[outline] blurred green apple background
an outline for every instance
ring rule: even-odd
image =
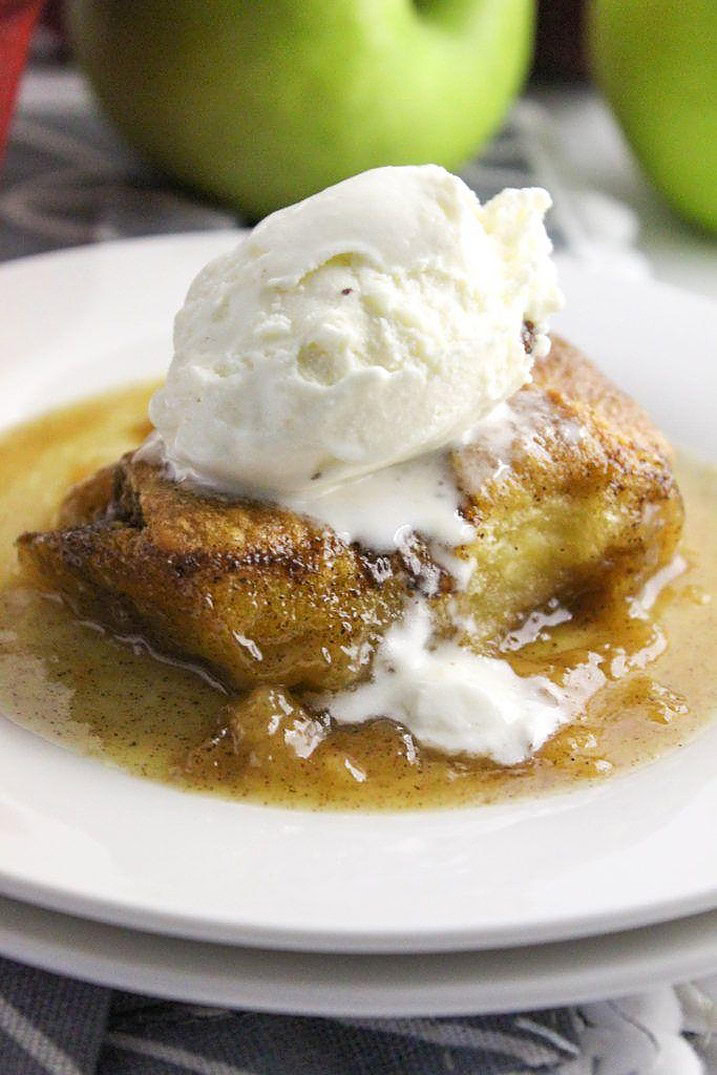
[[[717,0],[593,0],[589,10],[589,33],[594,73],[643,168],[676,211],[706,229],[717,232]]]
[[[357,172],[376,165],[436,161],[455,171],[498,128],[532,61],[534,0],[140,0],[74,0],[70,21],[77,54],[106,110],[130,142],[175,178],[230,204],[255,218]]]
[[[646,174],[677,212],[703,228],[717,233],[717,0],[442,0],[69,0],[74,48],[108,114],[130,142],[173,178],[254,218],[373,165],[436,161],[455,171],[499,128],[534,59],[533,76],[541,80],[595,77]],[[538,8],[537,56],[532,57]]]

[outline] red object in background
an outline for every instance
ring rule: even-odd
[[[0,0],[0,164],[3,157],[19,80],[26,60],[30,37],[44,0]]]

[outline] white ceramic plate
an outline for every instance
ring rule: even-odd
[[[575,1004],[618,996],[711,974],[717,967],[717,911],[602,937],[507,949],[415,955],[345,955],[286,952],[164,937],[73,917],[0,897],[0,953],[51,971],[110,986],[183,1001],[292,1014],[359,1017],[453,1016],[482,1014]]]
[[[717,808],[717,723],[692,745],[632,775],[564,795],[516,804],[449,811],[376,815],[298,812],[227,802],[152,784],[50,745],[6,721],[0,721],[0,892],[40,905],[109,922],[193,938],[265,947],[362,952],[451,950],[526,944],[624,929],[717,907],[717,845],[712,834]],[[0,346],[0,426],[66,399],[162,371],[169,359],[171,319],[192,276],[205,259],[231,246],[237,236],[216,233],[111,244],[12,264],[0,270],[3,311]],[[559,327],[650,408],[655,418],[675,440],[709,458],[717,457],[713,412],[717,394],[716,305],[662,286],[608,279],[565,264],[562,278],[570,302]]]

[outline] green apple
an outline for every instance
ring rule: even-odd
[[[677,211],[706,228],[717,232],[717,0],[594,0],[590,10],[589,33],[595,74],[645,171]]]
[[[75,0],[71,22],[77,52],[104,106],[130,142],[177,179],[220,198],[257,217],[359,171],[378,165],[435,162],[454,170],[496,129],[521,83],[531,56],[534,24],[534,0],[138,0]]]

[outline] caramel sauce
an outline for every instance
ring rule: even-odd
[[[70,485],[139,443],[148,430],[143,417],[152,385],[125,389],[45,416],[10,432],[0,442],[0,713],[51,741],[147,776],[192,790],[266,803],[311,807],[382,809],[453,806],[556,791],[632,768],[688,741],[717,709],[717,514],[717,470],[681,459],[676,470],[686,503],[687,521],[682,553],[688,568],[662,593],[650,618],[629,617],[625,608],[591,609],[570,619],[557,605],[534,617],[502,647],[518,672],[557,676],[577,666],[607,673],[607,683],[592,699],[579,719],[559,732],[529,762],[506,770],[480,758],[448,757],[423,748],[387,719],[360,726],[328,729],[327,721],[309,714],[276,688],[230,701],[220,687],[195,669],[159,659],[138,639],[117,640],[94,625],[76,620],[63,604],[27,588],[17,570],[13,543],[20,531],[46,528]]]

